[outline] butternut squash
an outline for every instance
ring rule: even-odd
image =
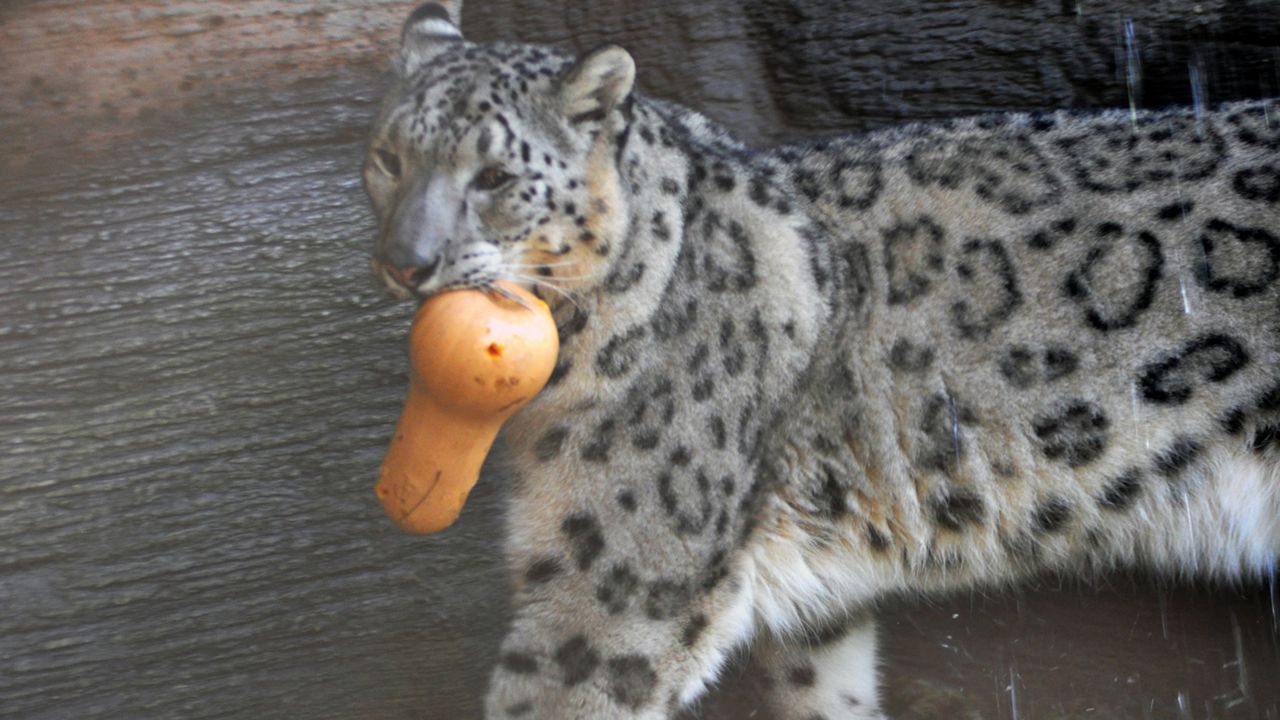
[[[376,482],[376,493],[388,515],[405,531],[431,534],[451,525],[462,509],[502,423],[543,389],[554,367],[559,347],[556,327],[546,303],[516,285],[500,282],[502,288],[521,301],[479,290],[448,291],[427,299],[417,311],[410,333],[410,379],[408,396]]]

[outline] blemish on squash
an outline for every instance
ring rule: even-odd
[[[503,406],[504,407],[499,408],[499,412],[504,412],[523,403],[527,401],[528,396],[522,396],[515,399]]]
[[[497,342],[493,342],[488,345],[486,352],[491,358],[496,360],[502,357],[503,351],[503,346]]]

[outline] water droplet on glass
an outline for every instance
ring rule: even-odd
[[[959,425],[958,412],[954,397],[948,392],[947,397],[948,408],[956,463],[959,464],[961,460],[961,446]]]
[[[1280,615],[1277,610],[1279,597],[1276,579],[1276,558],[1270,558],[1267,563],[1266,569],[1269,600],[1273,631],[1280,634]]]
[[[1204,75],[1201,69],[1202,62],[1198,48],[1193,54],[1188,64],[1193,103],[1193,108],[1196,125],[1197,136],[1203,139],[1203,125],[1207,90]]]
[[[1125,68],[1125,77],[1129,103],[1131,123],[1136,127],[1136,121],[1137,107],[1140,101],[1142,77],[1141,58],[1136,37],[1136,30],[1132,18],[1127,18],[1124,22],[1123,32],[1124,36],[1125,56],[1124,60]]]
[[[1138,386],[1136,381],[1131,383],[1130,387],[1132,420],[1136,428],[1140,428],[1144,439],[1145,449],[1149,451],[1151,448],[1150,436],[1147,425],[1141,421],[1141,415],[1140,404],[1138,398]]]
[[[1190,539],[1190,548],[1192,553],[1196,552],[1197,548],[1195,536],[1195,525],[1193,521],[1189,496],[1189,491],[1184,489],[1182,492],[1183,505],[1188,527],[1187,528]]]
[[[1233,697],[1228,701],[1227,708],[1231,708],[1241,704],[1247,702],[1249,695],[1247,671],[1243,648],[1243,642],[1241,629],[1236,615],[1233,611],[1230,615],[1236,656],[1234,662],[1225,665],[1235,665],[1236,677],[1236,690],[1238,694],[1232,692]]]
[[[1010,680],[1007,689],[1010,695],[1011,713],[1012,720],[1018,720],[1019,716],[1017,693],[1017,689],[1018,677],[1013,666],[1010,666],[1009,673]]]
[[[1163,588],[1157,588],[1157,598],[1160,615],[1162,638],[1167,641],[1169,637],[1168,629],[1167,606],[1167,601]]]

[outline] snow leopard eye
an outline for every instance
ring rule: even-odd
[[[374,155],[375,163],[383,173],[392,178],[399,178],[401,171],[401,166],[400,161],[397,155],[385,149],[380,149],[374,150]]]
[[[478,173],[473,181],[473,186],[477,189],[483,191],[491,191],[500,188],[515,179],[515,176],[498,166],[490,166]]]

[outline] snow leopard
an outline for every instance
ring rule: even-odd
[[[1249,578],[1275,563],[1280,539],[1280,102],[1253,101],[1194,111],[1037,112],[973,117],[764,149],[750,148],[700,113],[637,92],[635,62],[620,46],[606,46],[579,57],[548,46],[467,42],[444,8],[428,2],[403,27],[393,82],[372,129],[363,176],[378,221],[373,270],[394,294],[419,300],[449,290],[513,281],[537,293],[554,311],[561,346],[548,387],[508,422],[502,434],[514,468],[506,521],[514,610],[485,699],[486,719],[666,719],[704,694],[733,652],[749,646],[771,679],[774,716],[786,720],[866,720],[884,717],[877,690],[875,606],[897,596],[1009,585],[1041,573],[1080,575],[1122,568],[1229,579]]]

